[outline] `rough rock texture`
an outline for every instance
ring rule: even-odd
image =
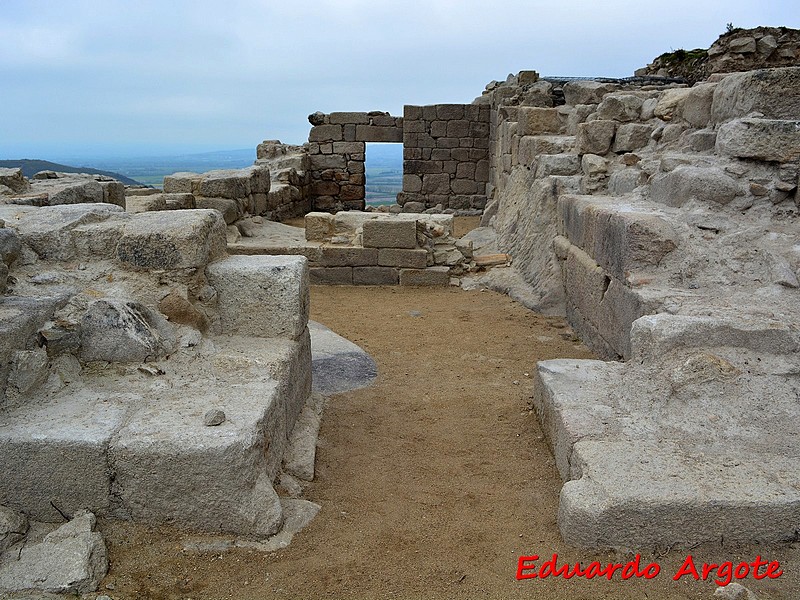
[[[559,523],[564,539],[575,545],[638,548],[655,544],[683,546],[714,540],[777,542],[792,538],[800,507],[794,464],[800,452],[791,423],[797,422],[798,325],[800,318],[796,295],[800,287],[797,127],[800,111],[797,80],[800,66],[732,74],[690,87],[675,83],[563,82],[566,104],[557,108],[569,137],[520,126],[520,84],[510,80],[487,91],[484,102],[491,106],[489,205],[482,222],[496,231],[496,252],[510,254],[511,266],[461,281],[463,286],[501,289],[537,310],[565,314],[576,333],[604,359],[628,362],[554,361],[540,364],[533,400],[565,484],[560,497]],[[767,36],[731,46],[744,56],[773,46]],[[485,239],[471,236],[474,253]]]
[[[635,71],[637,76],[681,77],[692,83],[703,80],[716,73],[725,73],[800,65],[800,30],[783,27],[758,27],[751,29],[733,28],[731,25],[729,31],[721,35],[707,50],[703,49],[686,50],[680,49],[662,54],[646,67]]]
[[[41,541],[27,544],[16,552],[15,546],[0,556],[0,591],[10,592],[33,589],[54,593],[71,594],[80,594],[94,591],[107,572],[108,564],[106,548],[101,535],[94,531],[95,517],[90,513],[82,513],[45,536]]]

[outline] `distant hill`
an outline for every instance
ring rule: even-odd
[[[115,172],[96,169],[88,167],[74,167],[42,160],[32,159],[20,159],[18,160],[0,160],[0,167],[5,168],[21,168],[24,176],[29,179],[35,174],[42,171],[48,170],[67,173],[82,173],[104,175],[115,179],[127,185],[144,185],[139,182]]]

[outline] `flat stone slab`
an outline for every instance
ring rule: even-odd
[[[661,544],[676,544],[683,547],[710,540],[776,542],[793,540],[800,515],[800,455],[754,454],[744,449],[731,447],[710,449],[679,442],[634,440],[630,441],[580,441],[575,444],[572,457],[573,480],[567,482],[561,491],[558,522],[566,543],[587,547],[638,547]]]
[[[711,347],[694,347],[662,343],[663,350],[622,364],[588,360],[555,360],[539,362],[533,401],[563,480],[558,521],[565,542],[586,547],[640,548],[655,545],[685,547],[704,542],[776,543],[793,539],[800,517],[800,420],[796,385],[797,361],[790,356],[767,354],[761,347],[748,348],[747,328],[742,326],[741,346],[713,346],[714,340],[736,341],[730,327],[703,335]],[[669,326],[676,318],[667,314],[642,319],[651,330],[660,316]],[[661,333],[665,336],[675,328],[665,327]]]
[[[105,517],[129,518],[150,523],[172,523],[198,530],[227,532],[261,539],[278,531],[282,522],[281,505],[271,485],[288,442],[288,434],[310,391],[310,340],[307,333],[299,340],[220,336],[204,339],[197,347],[182,349],[163,361],[128,366],[96,364],[85,366],[79,380],[51,395],[0,414],[0,443],[4,475],[0,480],[0,503],[44,521],[61,521],[60,510],[70,515],[83,507]],[[209,410],[222,410],[225,418],[214,427],[203,423]]]
[[[309,329],[311,333],[313,391],[325,395],[330,395],[371,385],[378,373],[376,363],[363,349],[319,323],[309,320]]]

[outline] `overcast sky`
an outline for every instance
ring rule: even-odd
[[[731,21],[737,28],[761,25],[800,27],[798,0],[710,0],[630,1],[416,0],[224,0],[159,1],[141,0],[0,0],[0,158],[59,158],[67,156],[148,155],[255,147],[264,138],[302,144],[308,135],[307,115],[313,112],[385,110],[401,116],[403,105],[472,101],[489,81],[529,68],[552,76],[627,76],[663,52],[680,48],[708,47]]]

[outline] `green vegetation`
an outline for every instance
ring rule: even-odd
[[[679,49],[672,52],[662,54],[656,59],[665,65],[673,65],[693,61],[702,60],[707,58],[707,50],[698,48],[691,50]]]
[[[402,167],[398,168],[376,167],[366,167],[366,181],[365,190],[367,203],[372,205],[391,204],[396,204],[396,196],[402,189]]]

